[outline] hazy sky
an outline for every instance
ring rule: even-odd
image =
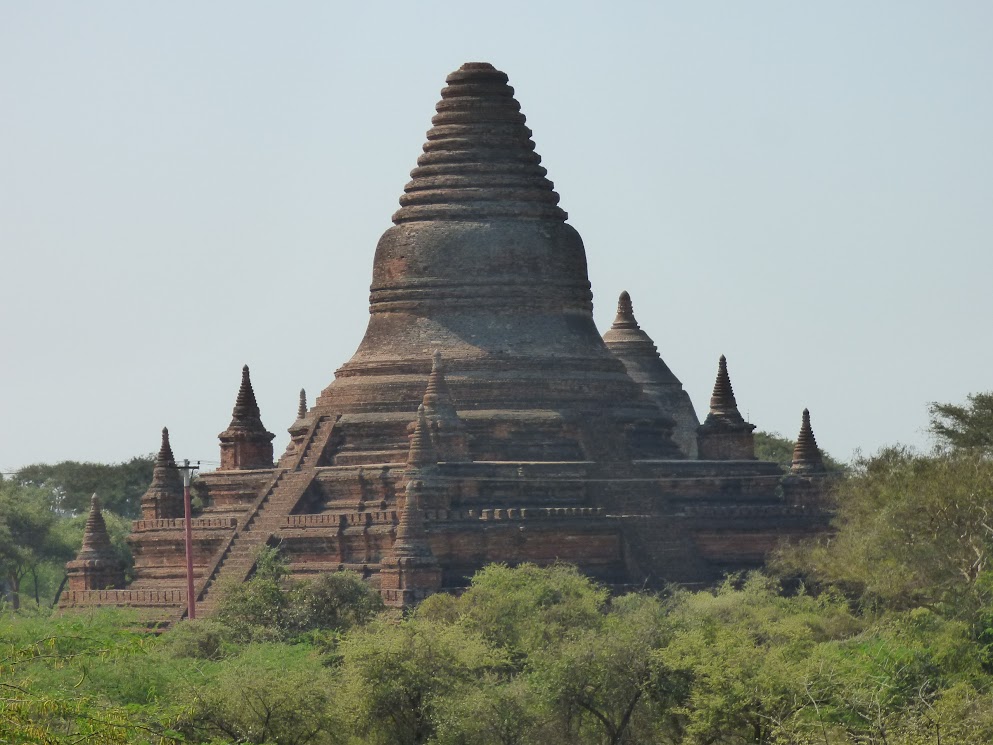
[[[264,421],[283,449],[301,385],[313,399],[351,355],[365,330],[373,252],[418,155],[446,74],[466,61],[489,61],[508,73],[565,210],[585,240],[599,328],[609,326],[619,291],[631,291],[637,316],[704,415],[721,352],[727,355],[739,407],[759,428],[794,437],[807,405],[821,446],[841,458],[899,441],[926,447],[927,401],[961,401],[970,392],[993,389],[993,140],[993,2],[502,2],[496,3],[8,2],[0,4],[0,468],[65,459],[117,461],[157,449],[160,426],[169,425],[177,457],[217,461],[217,435],[229,422],[242,364],[249,363]]]

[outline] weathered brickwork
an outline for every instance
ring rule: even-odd
[[[738,410],[723,356],[707,417],[701,426],[685,391],[634,317],[629,296],[622,295],[616,322],[603,338],[594,326],[584,244],[562,211],[505,74],[484,63],[468,63],[448,77],[420,158],[373,260],[369,324],[360,346],[309,408],[302,390],[287,449],[276,464],[246,367],[231,423],[220,436],[221,468],[198,479],[199,509],[193,521],[195,596],[202,615],[216,608],[219,581],[250,577],[259,547],[280,544],[296,577],[346,568],[361,572],[393,606],[408,606],[436,591],[463,587],[473,572],[490,562],[572,562],[603,582],[619,587],[711,582],[725,571],[756,566],[778,539],[824,529],[828,512],[818,506],[823,481],[812,431],[801,438],[791,475],[754,457],[752,429]],[[182,513],[177,514],[176,482],[165,475],[172,451],[163,455],[132,538],[137,576],[130,589],[101,599],[157,609],[165,620],[180,618],[185,611]],[[98,602],[76,592],[68,604]]]

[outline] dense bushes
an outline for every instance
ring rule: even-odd
[[[124,742],[274,743],[295,745],[353,743],[469,745],[624,743],[721,744],[754,743],[865,743],[961,745],[993,741],[993,697],[973,621],[923,607],[865,613],[836,591],[784,596],[774,580],[758,575],[729,581],[710,592],[675,591],[665,598],[638,593],[613,598],[567,565],[548,568],[491,566],[479,573],[461,597],[437,596],[406,617],[370,610],[370,595],[357,578],[341,574],[306,586],[283,579],[261,593],[250,585],[275,582],[263,573],[230,602],[269,597],[279,612],[269,617],[256,605],[256,620],[291,619],[276,632],[211,619],[182,624],[157,638],[128,631],[134,620],[119,614],[73,614],[59,618],[6,614],[0,622],[3,693],[0,697],[0,741],[17,743]],[[324,620],[295,626],[299,606],[324,609],[308,617]]]
[[[182,623],[158,638],[133,632],[134,620],[119,614],[73,614],[58,618],[7,611],[0,616],[0,742],[64,745],[71,743],[267,743],[277,745],[568,745],[642,743],[677,745],[972,745],[993,741],[993,528],[993,462],[985,448],[949,448],[924,457],[896,447],[858,462],[838,481],[835,531],[815,541],[783,548],[769,575],[735,576],[710,591],[673,590],[663,597],[645,593],[615,597],[568,566],[490,566],[478,573],[462,596],[435,595],[407,616],[384,610],[377,594],[355,575],[340,573],[295,582],[272,550],[261,554],[253,580],[227,588],[216,618]],[[790,579],[784,594],[775,576]]]

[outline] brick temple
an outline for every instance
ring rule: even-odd
[[[464,587],[474,572],[489,562],[569,562],[615,588],[710,583],[729,571],[758,567],[778,540],[823,531],[829,514],[820,506],[824,467],[805,411],[791,470],[754,459],[753,429],[738,410],[725,358],[720,358],[709,410],[700,424],[688,394],[635,318],[631,297],[622,292],[615,322],[602,336],[594,324],[584,244],[560,205],[505,74],[485,63],[468,63],[448,76],[420,157],[373,259],[369,328],[357,350],[309,408],[303,391],[285,452],[274,461],[273,434],[265,426],[245,366],[229,426],[220,434],[220,468],[198,478],[192,525],[196,603],[201,616],[217,608],[219,585],[249,578],[260,546],[278,545],[298,578],[347,568],[361,573],[392,606],[408,607],[429,594]],[[71,565],[63,605],[117,604],[146,608],[150,616],[173,621],[186,614],[183,492],[165,429],[153,477],[131,536],[136,578],[125,588],[115,571],[95,502],[83,551]]]

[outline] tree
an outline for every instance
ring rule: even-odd
[[[611,745],[627,742],[658,741],[666,720],[688,692],[689,679],[684,671],[671,668],[657,653],[670,641],[672,631],[666,606],[657,598],[646,594],[630,594],[615,599],[596,628],[567,629],[558,642],[531,656],[527,667],[534,687],[546,692],[557,730],[574,733],[580,741]]]
[[[136,619],[133,615],[107,610],[91,613],[79,612],[46,618],[42,614],[0,613],[0,742],[30,745],[76,745],[83,742],[98,745],[128,745],[135,743],[166,745],[184,741],[171,727],[179,713],[179,708],[157,692],[165,692],[161,684],[169,676],[146,655],[153,639],[135,631]]]
[[[365,742],[386,745],[419,745],[430,741],[438,727],[441,712],[451,707],[451,695],[464,697],[481,682],[510,668],[505,654],[491,647],[482,636],[459,624],[432,623],[415,616],[396,623],[382,618],[355,630],[345,637],[340,646],[342,690],[340,701],[347,709],[354,732]]]
[[[344,741],[341,723],[333,705],[334,685],[331,673],[323,666],[317,654],[305,647],[280,644],[253,644],[244,648],[240,654],[215,669],[214,675],[208,675],[196,693],[192,713],[181,727],[193,742],[203,742],[206,738],[219,737],[219,741],[273,745],[331,745]]]
[[[287,563],[275,548],[263,547],[256,559],[256,571],[249,581],[224,585],[217,619],[231,630],[234,640],[241,642],[260,641],[290,641],[312,632],[326,631],[343,632],[354,626],[365,623],[383,609],[381,596],[355,573],[343,571],[321,575],[310,581],[291,581]]]
[[[969,394],[965,405],[932,402],[929,406],[930,429],[942,446],[955,449],[975,448],[989,452],[993,450],[993,392]]]
[[[44,488],[49,493],[52,507],[58,511],[79,514],[88,511],[90,496],[94,493],[98,494],[104,507],[127,518],[137,518],[140,513],[140,499],[151,483],[154,460],[152,455],[135,457],[125,462],[112,464],[66,461],[55,464],[35,464],[23,467],[11,479],[17,483]]]
[[[21,606],[21,585],[24,578],[30,575],[34,577],[34,595],[36,603],[40,603],[38,576],[39,567],[46,562],[64,563],[75,555],[74,547],[57,528],[59,520],[50,508],[47,496],[41,489],[20,486],[11,482],[4,482],[0,487],[0,569],[11,602],[15,609]]]
[[[480,633],[492,644],[507,651],[514,660],[523,661],[529,655],[559,640],[569,630],[598,627],[602,619],[602,610],[608,596],[606,588],[595,584],[571,565],[560,564],[544,568],[529,563],[512,568],[502,564],[492,564],[475,574],[468,589],[458,600],[458,612],[470,628]]]
[[[951,451],[926,457],[899,447],[884,450],[874,457],[857,461],[850,476],[839,483],[835,491],[838,509],[832,534],[784,550],[775,562],[779,571],[797,573],[820,585],[834,585],[870,604],[880,603],[887,608],[901,610],[921,605],[933,608],[945,605],[954,613],[984,602],[981,580],[990,569],[993,547],[993,461],[976,451]]]

